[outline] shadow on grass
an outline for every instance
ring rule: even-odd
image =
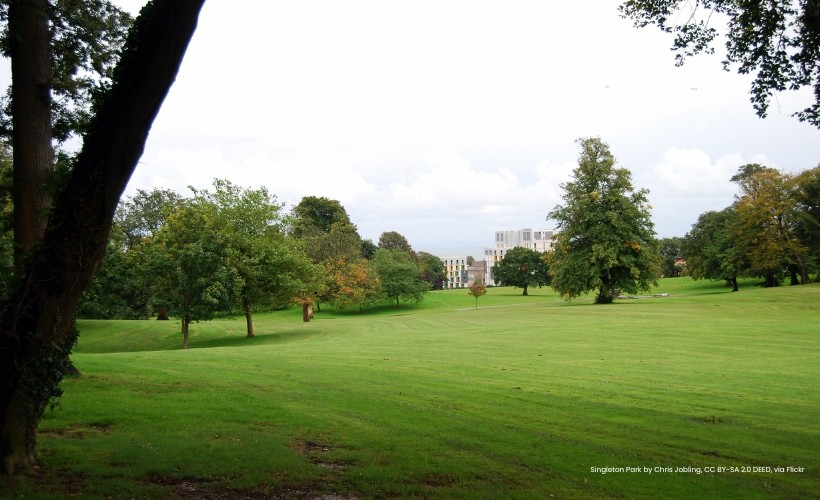
[[[314,328],[298,330],[279,332],[257,332],[254,337],[248,337],[244,335],[227,336],[197,340],[192,339],[190,343],[190,349],[214,348],[225,347],[244,347],[258,345],[265,345],[286,343],[302,341],[314,337],[323,335],[323,332]]]

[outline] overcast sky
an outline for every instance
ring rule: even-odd
[[[620,166],[631,170],[635,186],[649,189],[656,231],[660,237],[684,235],[702,212],[728,207],[737,189],[728,180],[741,164],[755,162],[789,171],[800,171],[820,164],[820,131],[787,116],[811,102],[810,92],[779,94],[766,120],[756,118],[748,97],[750,78],[722,71],[720,54],[692,59],[682,68],[675,67],[670,38],[654,29],[637,29],[617,15],[618,1],[408,1],[312,0],[288,1],[208,0],[177,80],[153,128],[142,160],[126,190],[168,188],[187,193],[187,184],[206,189],[217,176],[247,187],[265,186],[289,207],[308,194],[340,200],[363,237],[376,241],[383,231],[399,231],[415,248],[442,256],[483,255],[483,248],[494,244],[494,230],[554,227],[545,215],[562,200],[560,184],[568,180],[578,158],[577,137],[599,136],[608,143]],[[136,14],[144,1],[120,0],[120,5]]]

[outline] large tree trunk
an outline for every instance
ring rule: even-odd
[[[611,304],[614,300],[611,287],[608,280],[603,280],[599,287],[598,294],[595,299],[595,304]]]
[[[523,288],[522,296],[528,296],[528,285],[524,285]]]
[[[249,304],[245,303],[243,306],[244,311],[246,320],[247,338],[254,337],[254,332],[252,316],[251,308]]]
[[[142,14],[128,40],[111,89],[99,106],[75,166],[65,186],[56,198],[41,245],[25,262],[25,273],[7,300],[0,320],[0,453],[5,474],[33,467],[37,424],[50,398],[59,394],[62,366],[76,339],[76,331],[73,327],[73,310],[104,256],[112,219],[118,201],[142,153],[150,127],[175,77],[196,24],[198,14],[204,0],[155,0]],[[9,30],[18,33],[27,27],[13,24],[21,21],[9,12]]]
[[[160,306],[162,307],[159,307],[156,320],[167,321],[169,320],[168,312],[168,308],[164,306]]]
[[[13,150],[14,266],[16,276],[22,276],[25,254],[42,239],[52,201],[50,189],[47,188],[53,171],[54,154],[52,145],[51,94],[52,73],[48,5],[47,0],[17,0],[9,2],[8,12],[9,44],[13,78],[11,91],[13,124],[12,143]]]
[[[182,324],[183,348],[185,350],[189,349],[189,331],[190,319],[187,314],[183,316],[182,320]]]

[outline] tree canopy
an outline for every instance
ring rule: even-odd
[[[388,300],[393,301],[398,309],[401,300],[407,301],[411,300],[418,302],[422,300],[423,296],[430,288],[430,284],[421,279],[421,271],[413,255],[404,250],[399,249],[379,248],[372,260],[372,266],[379,279],[381,293]]]
[[[564,205],[557,205],[547,217],[557,222],[558,232],[554,240],[554,250],[550,264],[553,288],[568,300],[597,289],[596,303],[610,303],[616,290],[632,293],[649,290],[656,283],[660,273],[660,256],[647,201],[647,190],[633,188],[629,170],[615,167],[616,161],[607,144],[598,138],[584,138],[577,141],[581,149],[577,168],[573,172],[573,180],[562,185]]]
[[[809,282],[809,267],[810,251],[801,237],[800,226],[805,214],[800,211],[795,193],[797,186],[797,176],[757,164],[748,164],[740,167],[732,180],[740,185],[741,193],[735,203],[736,220],[733,227],[736,247],[745,257],[750,275],[764,277],[766,286],[776,285],[777,276],[785,268],[793,268],[795,279],[799,276],[804,283]]]
[[[330,232],[332,225],[337,223],[346,224],[352,224],[346,211],[339,201],[330,199],[325,197],[305,196],[292,210],[292,214],[294,218],[294,232],[299,238],[317,232],[326,233]]]
[[[480,279],[478,279],[471,284],[468,288],[468,295],[469,295],[475,298],[476,310],[478,307],[478,299],[487,293],[487,289]]]
[[[684,238],[682,249],[686,259],[686,265],[689,275],[694,279],[709,279],[718,280],[723,279],[732,285],[734,291],[738,290],[737,279],[743,267],[740,256],[735,250],[732,234],[736,216],[736,212],[732,206],[721,211],[709,211],[700,215],[698,220]]]
[[[522,295],[528,295],[528,287],[533,286],[544,286],[550,283],[549,267],[542,253],[532,249],[521,247],[515,247],[506,252],[502,260],[494,264],[492,272],[493,278],[500,286],[512,286],[523,289]]]
[[[633,20],[636,27],[655,25],[663,31],[674,35],[673,47],[677,64],[682,65],[688,57],[701,53],[714,53],[714,44],[721,30],[725,31],[726,54],[723,64],[725,70],[736,67],[739,74],[755,74],[750,91],[753,107],[761,118],[766,116],[772,96],[777,92],[812,87],[815,100],[813,104],[793,114],[799,119],[820,128],[820,3],[814,0],[768,2],[723,0],[627,0],[618,7],[623,16]],[[725,18],[725,29],[721,24]]]
[[[401,234],[395,231],[388,231],[382,233],[379,238],[378,247],[382,249],[390,249],[401,250],[413,254],[414,252],[408,240]]]

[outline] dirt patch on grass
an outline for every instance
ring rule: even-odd
[[[103,435],[111,431],[112,425],[108,423],[86,423],[82,424],[74,424],[68,427],[55,429],[42,429],[38,430],[38,435],[46,437],[58,438],[81,439]]]
[[[292,447],[302,454],[307,456],[308,460],[312,463],[320,467],[334,470],[343,469],[354,464],[353,461],[328,456],[326,455],[334,449],[332,445],[316,441],[306,440],[297,440]]]
[[[0,481],[0,498],[35,498],[42,497],[65,498],[77,496],[83,492],[88,479],[82,474],[69,471],[56,469],[38,468],[29,475],[5,477],[5,481]]]
[[[170,494],[171,498],[187,499],[191,498],[208,500],[237,499],[241,500],[250,499],[278,498],[262,492],[252,492],[240,491],[222,486],[215,480],[202,478],[180,477],[152,476],[145,483],[157,486],[164,486],[170,488]]]
[[[145,482],[157,486],[164,486],[170,488],[169,498],[182,499],[225,500],[256,500],[260,499],[277,500],[295,499],[304,500],[356,500],[356,496],[347,496],[334,493],[324,493],[319,490],[314,490],[295,487],[285,487],[277,489],[270,489],[260,486],[258,490],[239,490],[222,486],[219,480],[200,478],[183,478],[159,476],[153,476]]]

